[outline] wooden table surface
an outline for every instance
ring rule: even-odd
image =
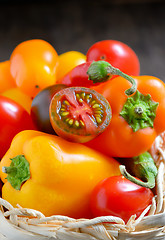
[[[165,1],[130,0],[128,1],[116,0],[84,1],[79,0],[75,1],[53,1],[43,1],[24,4],[19,1],[12,1],[0,1],[0,62],[9,59],[10,55],[17,44],[25,40],[36,38],[41,38],[51,43],[55,48],[59,54],[68,51],[74,50],[82,52],[85,54],[90,46],[97,41],[108,39],[113,39],[121,41],[127,44],[134,49],[140,60],[141,66],[141,74],[146,74],[156,76],[165,81]]]

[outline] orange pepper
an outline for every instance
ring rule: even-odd
[[[137,76],[131,77],[114,68],[104,61],[92,64],[95,68],[94,77],[97,76],[97,72],[99,64],[102,66],[101,71],[108,69],[109,73],[112,70],[122,75],[114,78],[112,80],[108,78],[106,83],[99,85],[93,88],[104,96],[108,101],[112,109],[112,119],[107,129],[97,137],[86,144],[88,146],[110,156],[126,158],[137,156],[149,150],[156,137],[165,130],[165,83],[156,77],[150,76]],[[135,86],[137,86],[131,94],[131,96],[127,96],[128,91],[132,91]],[[130,83],[132,80],[134,84],[133,84],[132,88]],[[105,75],[107,78],[107,71],[105,71]]]
[[[2,190],[2,197],[8,201],[14,206],[19,203],[22,207],[32,208],[40,211],[47,216],[55,214],[61,214],[76,218],[85,217],[90,218],[90,213],[89,200],[91,192],[95,185],[101,180],[109,176],[120,175],[118,162],[112,158],[109,158],[81,144],[69,142],[57,136],[51,135],[36,131],[26,130],[28,131],[23,131],[16,135],[12,142],[11,147],[3,158],[0,164],[0,172],[1,178],[4,183]],[[18,169],[13,159],[11,166],[10,163],[12,158],[19,161],[19,167],[21,164],[21,158],[23,158],[28,166],[29,179],[26,175],[24,181],[20,182],[19,183],[20,177],[19,173],[25,173],[25,169]],[[1,172],[5,170],[8,174]],[[12,182],[13,179],[17,181]]]

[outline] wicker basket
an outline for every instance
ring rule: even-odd
[[[111,239],[130,240],[149,240],[153,239],[156,240],[165,239],[165,183],[165,132],[161,136],[157,137],[150,151],[158,168],[158,173],[156,181],[156,194],[153,199],[152,204],[143,212],[139,218],[135,220],[136,216],[134,214],[125,225],[124,221],[120,218],[111,216],[94,218],[95,219],[73,219],[68,217],[56,215],[49,217],[45,217],[42,213],[35,210],[18,207],[17,208],[13,208],[10,203],[0,198],[0,203],[1,207],[0,214],[0,239],[5,240],[45,240],[49,239],[51,240],[55,239],[62,240],[75,240],[79,239],[90,240],[107,240]],[[148,216],[144,215],[149,212]]]

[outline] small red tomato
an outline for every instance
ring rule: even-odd
[[[90,47],[87,52],[87,61],[95,61],[104,60],[108,62],[114,67],[118,68],[123,72],[129,75],[135,75],[135,76],[139,75],[140,69],[140,65],[139,60],[135,52],[127,45],[119,41],[113,40],[105,40],[97,42]]]
[[[154,196],[152,192],[149,188],[145,188],[133,183],[122,176],[113,176],[108,178],[107,178],[97,184],[93,191],[91,195],[90,204],[91,210],[94,217],[102,216],[106,216],[110,215],[122,218],[126,223],[132,215],[136,214],[137,218],[145,209],[145,208],[151,204],[153,196]]]
[[[59,91],[59,92],[54,95],[51,101],[49,109],[50,119],[52,125],[56,133],[60,136],[70,141],[77,142],[86,142],[94,138],[105,130],[109,124],[111,119],[111,108],[107,100],[100,94],[92,89],[80,87],[70,87]]]
[[[87,62],[80,64],[75,67],[71,70],[63,77],[60,79],[58,79],[57,83],[62,84],[64,84],[70,87],[76,86],[87,87],[94,86],[97,84],[94,84],[92,80],[89,80],[89,75],[88,77],[87,71],[89,67],[91,64],[91,62]]]
[[[1,114],[0,121],[0,157],[1,159],[10,146],[10,144],[14,136],[19,132],[23,130],[30,129],[36,129],[34,126],[31,118],[27,111],[20,105],[11,99],[8,98],[4,96],[0,96],[0,110]]]

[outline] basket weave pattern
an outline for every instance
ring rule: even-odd
[[[138,239],[143,240],[152,239],[157,240],[161,240],[165,239],[165,132],[158,137],[156,139],[150,151],[158,168],[158,174],[156,180],[156,195],[153,197],[152,204],[146,208],[138,219],[134,214],[125,225],[124,221],[120,218],[111,216],[103,217],[99,217],[91,219],[75,219],[64,216],[56,215],[49,217],[45,217],[41,212],[31,209],[21,208],[21,205],[15,208],[9,203],[1,198],[0,199],[1,210],[0,213],[0,239],[5,240],[51,240],[55,239],[60,240],[100,240],[134,240]],[[145,216],[148,211],[148,216]]]

